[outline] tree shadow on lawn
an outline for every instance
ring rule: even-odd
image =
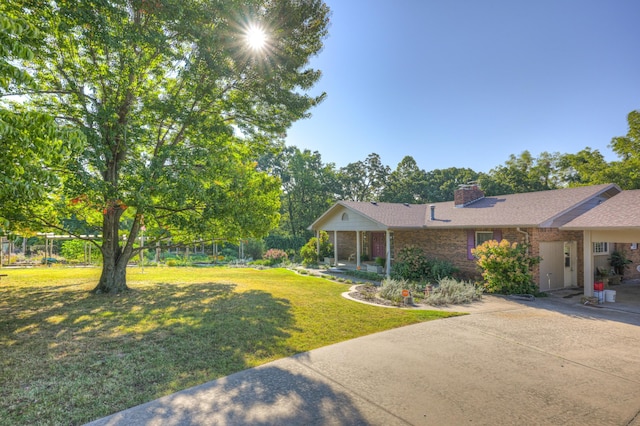
[[[209,282],[185,285],[163,283],[130,291],[118,296],[88,295],[85,289],[61,291],[47,286],[2,293],[0,325],[0,360],[1,366],[0,417],[20,423],[47,421],[77,424],[122,410],[179,390],[236,372],[266,361],[290,354],[286,341],[295,327],[289,302],[261,291],[234,292],[236,285]]]

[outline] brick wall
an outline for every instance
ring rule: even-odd
[[[416,245],[423,249],[427,257],[443,259],[450,261],[459,269],[458,277],[462,279],[480,279],[480,273],[475,261],[467,259],[467,229],[451,229],[444,230],[394,231],[394,257],[396,257],[399,250],[406,245]],[[539,242],[564,241],[577,241],[578,258],[577,271],[578,286],[583,286],[583,272],[584,264],[582,260],[583,244],[581,231],[560,231],[556,229],[546,229],[530,228],[521,230],[528,233],[532,256],[539,256]],[[525,243],[525,234],[511,228],[500,229],[502,233],[502,238],[512,242],[516,241],[520,243]],[[539,270],[537,266],[533,270],[534,282],[539,283]],[[494,229],[478,228],[473,231],[497,231]]]
[[[339,260],[347,260],[351,254],[356,254],[356,231],[338,231],[338,254]],[[331,243],[334,244],[333,237],[333,232],[328,234],[330,234]]]
[[[428,230],[406,231],[394,231],[394,258],[396,258],[399,250],[408,245],[414,245],[422,248],[428,258],[436,258],[450,261],[460,270],[458,274],[459,278],[466,279],[476,279],[480,277],[480,273],[476,266],[475,261],[467,259],[467,232],[463,229],[456,230]]]

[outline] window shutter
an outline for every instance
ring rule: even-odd
[[[472,249],[475,248],[475,230],[471,229],[470,229],[468,230],[467,231],[467,256],[468,260],[473,260],[474,258],[471,252]]]
[[[499,229],[493,231],[493,239],[499,242],[502,240],[502,231]]]

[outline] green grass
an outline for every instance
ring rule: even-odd
[[[99,278],[99,269],[53,267],[21,270],[2,270],[9,275],[0,281],[0,418],[3,424],[81,424],[180,390],[277,359],[360,336],[410,324],[455,315],[447,312],[387,309],[352,302],[339,296],[349,287],[320,278],[299,275],[285,269],[257,270],[246,268],[145,268],[144,273],[132,268],[127,275],[131,292],[116,296],[89,294]]]

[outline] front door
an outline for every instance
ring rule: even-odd
[[[378,257],[385,258],[386,256],[385,244],[386,238],[386,234],[383,232],[371,232],[371,241],[372,247],[371,245],[372,260]]]
[[[577,241],[570,241],[568,242],[564,242],[564,287],[573,287],[577,286],[577,270],[576,266],[577,260]]]
[[[539,266],[540,278],[539,287],[541,291],[553,290],[563,288],[564,286],[565,273],[564,258],[564,242],[540,242],[540,255],[542,259]]]

